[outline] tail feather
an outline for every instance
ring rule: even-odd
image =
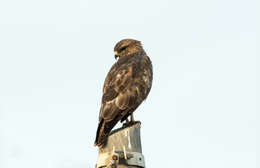
[[[103,132],[104,124],[104,119],[100,119],[102,120],[99,122],[96,134],[95,143],[94,141],[94,146],[97,146],[100,138],[99,139],[100,133],[101,132]]]
[[[110,132],[119,120],[118,117],[114,117],[116,118],[110,121],[106,121],[103,119],[102,118],[100,122],[99,123],[98,128],[96,133],[96,137],[95,141],[94,146],[102,147],[105,146],[105,145],[107,141],[108,136]]]

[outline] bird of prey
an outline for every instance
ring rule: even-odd
[[[135,40],[131,39],[125,39],[118,42],[114,47],[115,59],[117,59],[116,63],[114,63],[106,77],[103,88],[103,93],[101,107],[99,115],[99,121],[94,145],[99,147],[103,147],[106,143],[108,135],[114,126],[120,121],[122,122],[126,120],[126,122],[134,122],[133,116],[132,114],[136,109],[147,97],[151,89],[153,76],[152,65],[150,60],[143,48],[140,41]],[[131,121],[127,119],[131,114]]]

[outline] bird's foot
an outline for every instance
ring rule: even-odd
[[[139,121],[128,121],[130,122],[126,122],[123,124],[123,128],[130,126],[131,126],[137,123],[142,123]]]

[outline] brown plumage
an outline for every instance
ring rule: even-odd
[[[131,39],[124,39],[117,43],[114,49],[115,54],[115,58],[120,57],[117,61],[111,68],[106,78],[104,83],[103,90],[102,102],[100,111],[99,116],[99,122],[95,142],[95,146],[103,147],[106,142],[108,136],[113,127],[117,124],[118,120],[122,122],[127,119],[128,116],[132,114],[135,110],[142,102],[146,98],[150,91],[152,84],[153,73],[152,70],[152,65],[150,60],[143,49],[140,41],[135,40]]]

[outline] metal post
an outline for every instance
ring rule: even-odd
[[[142,151],[140,133],[140,127],[141,123],[140,122],[136,122],[135,124],[125,127],[120,128],[110,133],[109,137],[108,138],[107,145],[104,147],[99,149],[98,162],[97,160],[96,168],[145,168],[144,156],[142,155]]]

